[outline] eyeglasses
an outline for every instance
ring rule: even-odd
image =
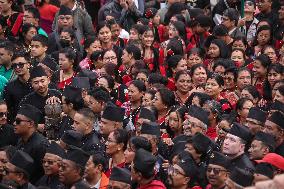
[[[173,166],[169,166],[167,172],[168,170],[168,174],[171,175],[179,175],[179,174],[183,176],[188,177],[186,175],[182,173],[177,169],[176,170]]]
[[[26,63],[20,62],[18,63],[13,63],[12,66],[13,69],[17,68],[21,68],[22,69]]]
[[[105,60],[109,60],[109,61],[117,59],[118,58],[114,56],[112,57],[104,57]]]
[[[22,122],[32,122],[29,120],[23,120],[19,118],[16,118],[15,121],[16,124],[20,124]]]
[[[7,112],[0,112],[0,118],[5,117],[3,116],[7,117]]]
[[[226,170],[218,168],[216,168],[208,167],[207,170],[208,173],[211,173],[213,171],[214,174],[217,175],[218,175],[222,172],[226,172]]]

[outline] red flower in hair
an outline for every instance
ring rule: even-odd
[[[147,18],[151,18],[153,15],[153,13],[151,9],[148,9],[145,14],[146,19]]]
[[[222,110],[225,111],[230,109],[230,107],[228,103],[224,103],[223,105],[222,103]]]
[[[169,56],[173,56],[174,54],[173,50],[169,49],[167,52],[168,57]]]
[[[253,62],[249,64],[245,67],[248,68],[250,70],[252,70],[254,66],[253,63]]]

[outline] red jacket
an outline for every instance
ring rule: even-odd
[[[166,189],[166,188],[162,182],[157,180],[153,180],[152,182],[148,184],[143,186],[139,186],[138,189]]]

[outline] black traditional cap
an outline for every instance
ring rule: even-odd
[[[72,80],[71,84],[69,84],[73,87],[81,89],[90,89],[90,82],[88,77],[74,77]]]
[[[208,126],[209,124],[209,118],[208,120],[209,113],[200,107],[199,107],[195,105],[191,105],[189,109],[188,114],[193,117],[196,118]]]
[[[12,157],[10,161],[10,163],[17,167],[18,168],[22,169],[29,177],[31,175],[32,171],[31,167],[33,166],[34,161],[32,157],[28,154],[25,152],[21,150],[19,150],[15,152],[15,153]]]
[[[213,32],[212,35],[217,36],[224,36],[228,35],[228,29],[222,24],[218,25],[217,25],[213,28]]]
[[[255,174],[260,174],[266,176],[271,179],[273,178],[274,174],[274,170],[271,164],[267,163],[260,163],[256,165],[255,170]]]
[[[156,161],[157,160],[155,156],[154,156],[149,152],[141,148],[140,149],[136,151],[134,159],[134,168],[138,171],[145,174],[150,172],[154,170],[154,168]]]
[[[123,122],[125,113],[125,109],[123,108],[118,107],[112,103],[108,103],[105,108],[102,115],[102,118],[112,121],[119,122]]]
[[[76,88],[72,86],[68,85],[64,88],[63,95],[64,97],[71,102],[77,102],[81,100],[82,100],[82,90],[80,88]]]
[[[33,106],[29,104],[23,104],[25,105],[21,105],[18,112],[16,113],[19,114],[23,115],[30,119],[36,123],[37,123],[41,120],[42,114],[42,112],[40,110]]]
[[[69,7],[62,5],[61,4],[58,15],[72,15],[72,11]]]
[[[185,147],[186,141],[182,141],[174,143],[174,144],[172,147],[170,155],[171,153],[171,159],[175,156],[184,151]]]
[[[54,72],[58,70],[58,64],[51,58],[44,58],[44,60],[40,63],[46,66]]]
[[[146,119],[151,121],[152,122],[156,122],[156,118],[153,112],[150,110],[144,107],[143,106],[140,110],[139,117],[140,118]]]
[[[195,19],[197,16],[201,15],[205,14],[204,13],[203,9],[197,8],[191,8],[188,10],[191,20]]]
[[[266,113],[259,108],[257,107],[254,107],[250,108],[247,118],[255,119],[256,120],[264,124],[266,120]]]
[[[271,115],[271,116],[268,117],[268,120],[274,123],[283,129],[284,129],[284,123],[283,119],[284,121],[284,116],[281,112],[277,111],[275,113],[274,111]]]
[[[67,131],[62,135],[61,140],[68,145],[79,147],[81,147],[82,143],[81,142],[82,136],[83,138],[82,134],[76,131],[72,130],[69,130]]]
[[[220,153],[215,151],[216,152],[214,152],[210,155],[209,164],[218,165],[224,167],[225,169],[229,169],[230,163],[230,159],[229,159],[224,155]]]
[[[251,186],[252,184],[253,179],[253,175],[248,171],[246,171],[237,167],[236,167],[232,172],[230,176],[230,179],[237,184],[243,187]]]
[[[210,146],[212,146],[212,142],[211,139],[204,135],[200,133],[196,133],[191,139],[191,142],[195,149],[201,153],[204,154],[208,152]]]
[[[78,73],[78,77],[85,77],[90,78],[88,79],[92,82],[94,81],[98,78],[98,74],[97,73],[87,69],[83,69]]]
[[[233,20],[238,21],[239,19],[239,13],[236,9],[232,8],[229,8],[225,10],[223,14],[223,16],[227,16],[230,20]]]
[[[66,159],[72,161],[78,165],[83,166],[81,167],[85,167],[88,160],[89,160],[89,156],[86,152],[79,148],[71,146],[73,147],[69,148],[66,154],[65,160]]]
[[[247,127],[243,126],[238,123],[234,122],[233,125],[229,131],[229,133],[242,139],[246,141],[247,142],[249,142],[251,139],[252,135],[250,133],[249,129]]]
[[[89,184],[84,181],[80,182],[78,182],[74,184],[74,185],[76,189],[90,189],[90,188]]]
[[[271,148],[273,150],[274,150],[276,146],[276,142],[274,136],[270,135],[272,134],[265,133],[261,131],[260,131],[256,133],[254,140],[256,140],[260,141]]]
[[[115,181],[117,181],[128,184],[131,184],[131,175],[130,171],[124,168],[114,167],[113,166],[112,171],[110,176],[110,180]]]
[[[178,137],[173,138],[172,142],[174,143],[181,142],[185,142],[189,140],[190,140],[191,137],[183,134],[181,135],[176,136]]]
[[[277,100],[276,100],[271,104],[270,108],[270,112],[271,110],[278,111],[279,111],[284,114],[284,103],[281,102]]]
[[[177,165],[182,168],[185,173],[185,175],[189,177],[193,177],[197,175],[198,173],[198,169],[196,165],[194,160],[193,160],[191,155],[189,154],[191,153],[182,153],[182,155],[180,155],[180,160],[178,164]]]
[[[143,122],[141,128],[141,134],[145,134],[154,135],[158,137],[159,139],[160,135],[160,126],[155,122]]]
[[[202,15],[198,15],[195,20],[199,23],[201,27],[210,27],[212,24],[212,19],[208,16],[201,14]]]
[[[44,70],[41,66],[37,66],[33,68],[30,72],[30,79],[35,79],[33,78],[47,76],[46,72]]]
[[[51,141],[51,142],[47,149],[46,148],[46,153],[53,154],[58,156],[62,158],[64,158],[65,154],[65,152],[63,148],[54,141]]]

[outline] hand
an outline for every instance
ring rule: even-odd
[[[52,96],[53,97],[49,97],[46,101],[46,104],[52,104],[61,103],[61,101],[58,97]]]
[[[171,146],[175,144],[173,143],[171,138],[163,138],[163,142],[169,146]]]
[[[238,23],[238,27],[241,27],[245,25],[246,19],[244,16],[243,18],[239,19]]]
[[[37,130],[41,133],[45,132],[44,131],[44,129],[45,125],[43,124],[38,124]]]
[[[127,0],[120,0],[120,4],[122,8],[127,10],[128,9],[128,5],[126,1]]]
[[[267,101],[262,98],[258,103],[258,106],[261,107],[265,107],[267,103]]]
[[[133,0],[126,0],[127,3],[130,8],[134,2]]]
[[[168,171],[166,170],[169,168],[170,164],[168,160],[164,160],[163,164],[162,162],[162,167],[164,171]]]

